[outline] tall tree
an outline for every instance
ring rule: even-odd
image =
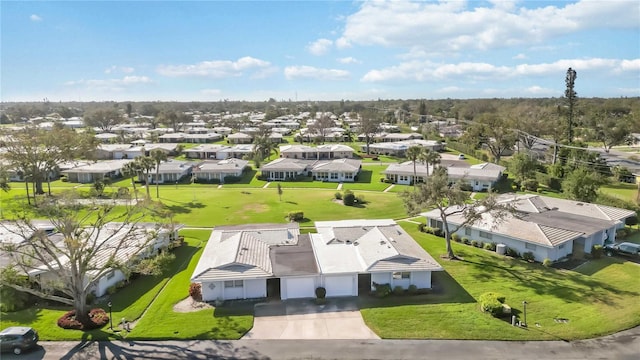
[[[370,154],[370,145],[373,143],[375,134],[377,134],[380,130],[381,121],[378,117],[378,114],[372,111],[364,111],[359,117],[359,131],[363,134],[365,138],[366,150],[367,155]]]
[[[9,175],[7,170],[4,166],[0,166],[0,191],[3,192],[7,192],[11,189]],[[3,218],[2,201],[1,192],[0,195],[0,219]]]
[[[135,161],[133,161],[126,163],[123,167],[122,172],[125,177],[131,179],[131,181],[133,189],[136,202],[137,204],[138,198],[138,194],[136,185],[135,178],[139,174],[141,170],[139,162]]]
[[[568,68],[566,75],[565,80],[566,87],[564,97],[566,107],[567,125],[567,139],[570,145],[573,142],[575,122],[574,115],[575,106],[577,101],[577,94],[574,89],[575,87],[575,81],[577,77],[577,72],[571,68]]]
[[[466,226],[472,225],[481,219],[483,214],[490,213],[494,222],[499,223],[512,211],[509,206],[498,202],[494,194],[490,194],[481,200],[470,203],[469,193],[462,190],[461,185],[466,180],[462,179],[450,187],[446,168],[438,167],[430,178],[428,182],[419,185],[416,191],[404,191],[400,195],[409,214],[415,215],[425,210],[432,209],[437,212],[443,225],[442,229],[445,236],[447,256],[451,259],[456,259],[455,254],[451,246],[451,234]],[[451,226],[448,221],[452,216],[462,215],[464,220],[456,226]]]
[[[151,200],[149,182],[151,170],[156,169],[156,164],[154,159],[148,156],[141,156],[134,158],[137,164],[143,173],[145,178],[145,184],[147,200]]]
[[[528,153],[521,152],[514,155],[509,161],[508,168],[511,174],[514,175],[515,179],[518,183],[522,183],[529,179],[535,179],[535,174],[538,164],[537,160],[530,155],[532,154]]]
[[[139,207],[120,206],[116,208],[114,204],[90,204],[86,206],[81,205],[72,198],[66,198],[59,201],[44,203],[42,209],[55,231],[53,235],[42,231],[26,211],[17,214],[14,222],[0,224],[5,232],[9,232],[22,241],[0,243],[0,249],[10,256],[11,264],[0,271],[0,284],[50,300],[73,306],[76,311],[76,318],[87,325],[89,308],[85,299],[97,282],[111,271],[120,270],[129,274],[135,267],[137,258],[145,252],[153,240],[157,232],[141,228],[138,223],[144,215]],[[24,282],[24,275],[34,271],[44,271],[48,276],[31,278],[40,286],[33,287]]]
[[[417,185],[418,181],[417,180],[417,174],[416,163],[420,158],[423,152],[424,148],[421,146],[412,146],[407,149],[405,154],[408,160],[409,159],[413,164],[413,180],[414,190]],[[427,163],[427,167],[428,169],[428,165]]]
[[[6,130],[0,133],[4,136],[4,147],[5,151],[3,155],[11,167],[22,175],[28,190],[29,182],[33,187],[33,194],[44,194],[43,181],[50,181],[50,175],[60,163],[75,161],[79,159],[90,159],[94,156],[98,141],[90,132],[76,132],[68,128],[56,127],[49,131],[33,126],[28,126],[16,131]]]
[[[585,167],[579,167],[568,174],[562,184],[562,188],[567,197],[574,200],[588,202],[592,202],[596,200],[599,187],[604,184],[604,178],[597,173]]]
[[[160,166],[162,162],[167,160],[167,154],[163,151],[160,149],[155,149],[150,152],[150,156],[153,160],[155,164],[156,173],[155,175],[156,193],[156,197],[159,198],[159,174]]]
[[[281,198],[283,194],[283,190],[279,182],[277,185],[277,190],[279,197],[279,201],[281,201]]]
[[[326,140],[326,136],[331,132],[331,128],[335,127],[335,123],[333,119],[327,114],[323,113],[320,117],[316,119],[312,124],[308,126],[309,130],[311,136],[316,136],[320,143],[324,144]]]
[[[502,155],[505,150],[513,149],[517,139],[517,135],[508,119],[499,115],[483,114],[476,119],[463,137],[468,141],[477,145],[475,146],[485,145],[494,159],[495,163],[499,163]]]
[[[84,115],[84,121],[86,126],[98,128],[106,132],[110,132],[114,126],[121,124],[126,120],[123,117],[120,113],[118,109],[110,107],[111,108],[102,108],[89,111]]]
[[[440,163],[441,159],[441,155],[437,152],[430,149],[424,148],[423,149],[423,150],[419,156],[419,160],[425,163],[427,170],[427,177],[431,176],[430,175],[429,170],[429,165],[431,165],[435,170],[435,166]]]
[[[612,112],[607,109],[604,109],[593,112],[588,123],[589,127],[587,130],[587,138],[602,143],[603,149],[608,153],[613,146],[624,144],[627,140],[630,134],[630,125],[627,114],[616,112]]]

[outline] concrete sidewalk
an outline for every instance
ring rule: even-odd
[[[257,304],[255,308],[254,326],[242,339],[261,339],[380,339],[377,335],[367,327],[363,320],[355,301],[356,300],[346,298],[342,299],[329,299],[325,305],[316,305],[312,299],[279,301],[275,302]]]

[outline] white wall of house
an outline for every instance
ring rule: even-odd
[[[244,281],[245,294],[245,298],[262,298],[266,297],[267,293],[266,279],[251,279]]]
[[[322,181],[333,182],[354,182],[355,176],[357,176],[357,172],[336,172],[328,171],[330,172],[324,171],[313,171],[312,174],[316,180]]]
[[[223,282],[219,281],[214,281],[210,282],[201,282],[201,289],[202,293],[203,301],[214,301],[218,299],[223,299]]]
[[[431,288],[432,286],[431,275],[433,274],[429,271],[414,271],[416,272],[411,272],[411,284],[415,285],[417,288],[422,289]]]
[[[371,283],[371,290],[376,290],[372,283],[383,284],[390,284],[392,289],[397,286],[401,286],[403,289],[407,289],[410,285],[414,285],[418,288],[431,288],[431,271],[402,272],[398,271],[399,272],[392,272],[372,273]]]
[[[219,299],[224,300],[262,298],[266,297],[266,279],[249,279],[245,280],[236,280],[204,282],[201,283],[202,287],[201,289],[203,298],[203,301],[214,301]]]
[[[107,289],[112,286],[117,284],[120,281],[125,280],[125,275],[119,270],[113,270],[100,278],[97,282],[95,286],[95,295],[98,297],[105,295],[107,293]]]

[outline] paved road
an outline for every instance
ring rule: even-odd
[[[60,359],[64,360],[99,359],[266,359],[282,360],[315,359],[391,359],[395,360],[406,359],[467,359],[471,360],[494,359],[542,360],[553,359],[571,360],[602,359],[636,360],[640,352],[640,326],[620,333],[601,338],[571,342],[555,341],[471,341],[449,340],[284,340],[190,341],[130,342],[126,341],[104,342],[41,342],[42,347],[36,351],[17,357],[3,354],[2,359]]]

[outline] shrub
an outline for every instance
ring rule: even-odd
[[[538,190],[538,181],[534,179],[527,179],[521,183],[521,189],[524,190],[532,191],[534,192]]]
[[[631,226],[638,225],[638,220],[639,220],[637,215],[633,215],[635,216],[628,217],[625,221],[625,223],[627,226]]]
[[[355,199],[355,203],[360,204],[365,204],[366,202],[365,197],[362,195],[358,196],[356,196]]]
[[[407,292],[408,294],[413,295],[417,293],[418,291],[418,289],[416,285],[412,284],[408,286]]]
[[[31,302],[31,295],[25,292],[19,291],[7,286],[0,286],[0,311],[5,312],[12,312],[17,311],[28,308]]]
[[[492,243],[485,243],[483,247],[486,250],[494,251],[492,249]]]
[[[231,183],[235,183],[241,180],[241,177],[229,175],[224,177],[224,183],[230,184]]]
[[[353,206],[355,203],[356,199],[355,195],[351,192],[347,190],[344,194],[343,197],[343,201],[344,205],[349,206]]]
[[[452,240],[459,243],[461,240],[461,238],[459,234],[455,233],[451,235],[451,240]]]
[[[116,288],[120,289],[121,288],[122,288],[126,286],[126,282],[125,280],[121,280],[119,281],[115,284]]]
[[[395,295],[400,296],[404,295],[404,290],[402,286],[395,286],[393,289],[394,296]]]
[[[598,259],[602,257],[604,251],[602,245],[594,245],[591,250],[591,254],[594,259]]]
[[[419,232],[425,232],[426,224],[422,223],[419,223],[417,227]]]
[[[315,294],[318,299],[324,299],[326,296],[326,289],[323,287],[317,287],[315,290]]]
[[[623,239],[627,237],[628,235],[628,230],[626,229],[618,229],[616,232],[616,238]]]
[[[474,247],[478,247],[478,241],[476,240],[472,240],[470,243],[470,245]]]
[[[114,285],[108,287],[106,292],[108,293],[106,294],[112,295],[116,293],[117,289],[118,288]]]
[[[201,283],[191,283],[189,287],[189,294],[191,298],[195,301],[199,302],[203,300],[202,295],[202,288]]]
[[[480,241],[479,240],[476,247],[481,248],[485,247],[484,246],[484,242]]]
[[[335,199],[340,200],[342,200],[342,193],[340,192],[336,192],[334,195]]]
[[[519,258],[520,256],[520,255],[515,249],[508,247],[506,249],[506,255],[515,258]]]
[[[304,218],[304,212],[300,210],[296,211],[292,211],[287,214],[287,218],[292,222],[298,222],[303,220]]]
[[[442,229],[438,228],[434,228],[433,230],[433,234],[436,236],[440,237],[444,237],[444,233]]]
[[[527,252],[524,252],[522,255],[523,260],[530,262],[533,262],[535,259],[533,252],[529,252],[531,251]]]
[[[375,289],[374,292],[376,296],[377,297],[382,298],[387,296],[391,294],[392,290],[390,284],[386,283],[387,284],[379,284],[374,282],[373,284]]]
[[[548,258],[545,258],[543,261],[543,266],[548,267],[550,267],[552,265],[552,261]]]
[[[467,244],[465,245],[470,245],[471,243],[470,239],[466,237],[463,237],[462,239],[462,243]]]
[[[105,325],[109,322],[109,317],[103,309],[97,308],[91,310],[88,315],[88,323],[84,324],[76,319],[76,311],[74,310],[69,311],[57,320],[57,325],[62,328],[67,329],[85,330],[89,330],[101,327]]]
[[[502,295],[492,292],[488,292],[481,295],[478,300],[480,304],[481,311],[490,313],[492,316],[497,317],[501,316],[503,311],[503,304],[505,299]]]

